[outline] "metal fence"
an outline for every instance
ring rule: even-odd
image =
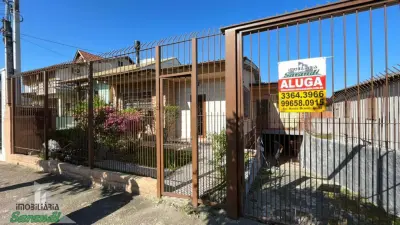
[[[160,95],[164,102],[161,108],[164,131],[161,144],[163,162],[162,166],[163,171],[162,189],[165,195],[183,197],[192,197],[195,205],[199,201],[219,203],[224,203],[226,196],[225,163],[226,159],[225,130],[225,84],[224,37],[218,32],[209,32],[197,38],[186,38],[171,44],[160,46],[160,55],[167,59],[178,59],[181,64],[176,67],[163,69],[162,64],[160,70]],[[177,164],[184,164],[175,170],[171,170],[174,166],[168,160],[175,155],[178,156]]]
[[[159,182],[159,195],[179,196],[205,202],[224,203],[226,196],[225,163],[226,146],[224,141],[225,133],[225,86],[224,37],[217,31],[187,35],[144,44],[136,43],[134,46],[100,55],[96,55],[78,50],[73,61],[22,73],[12,79],[12,86],[16,91],[12,100],[14,131],[13,151],[17,154],[36,155],[44,159],[51,158],[70,163],[157,178]],[[19,93],[18,83],[22,86]]]
[[[399,20],[398,1],[341,1],[335,3],[223,28],[226,37],[227,47],[227,71],[231,71],[236,81],[228,84],[240,93],[235,97],[227,98],[227,110],[234,113],[227,115],[227,120],[233,120],[232,129],[228,131],[228,148],[234,152],[230,157],[238,160],[228,170],[228,179],[234,180],[228,185],[228,209],[232,215],[244,215],[266,222],[292,224],[387,224],[398,223],[400,193],[397,188],[399,178],[397,166],[398,154],[398,111],[399,106],[398,89],[398,79],[399,75],[396,39],[396,24],[392,21]],[[327,90],[330,96],[328,100],[328,113],[284,113],[279,111],[277,74],[278,62],[312,57],[326,57],[327,67]],[[265,80],[255,80],[256,76],[250,76],[250,81],[246,80],[244,66],[246,57],[256,65]],[[245,87],[246,83],[254,84],[249,98]],[[235,208],[234,204],[242,206]]]
[[[339,2],[269,18],[223,28],[224,34],[214,31],[172,37],[156,42],[141,44],[99,55],[78,51],[73,61],[23,73],[12,79],[12,140],[14,153],[37,155],[45,159],[55,158],[61,161],[157,178],[157,194],[191,199],[195,207],[200,202],[221,204],[226,208],[230,217],[237,218],[244,215],[266,222],[278,222],[290,224],[388,224],[398,221],[399,210],[397,185],[400,178],[397,169],[399,134],[399,88],[398,45],[392,44],[396,39],[395,22],[399,17],[397,0],[361,0]],[[277,72],[277,62],[312,57],[327,57],[327,89],[331,96],[327,99],[328,111],[323,113],[283,113],[279,111]],[[376,77],[376,71],[383,71],[383,76]]]

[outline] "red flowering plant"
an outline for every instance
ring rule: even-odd
[[[116,111],[113,111],[109,109],[105,109],[107,115],[104,122],[99,130],[98,134],[101,142],[107,146],[116,149],[126,150],[129,143],[133,144],[136,142],[138,134],[140,131],[141,115],[139,111],[128,109],[120,112]]]
[[[114,107],[107,105],[104,101],[97,97],[94,100],[93,121],[94,134],[96,143],[116,150],[119,149],[123,150],[127,148],[129,144],[136,142],[140,130],[141,116],[140,112],[134,109],[126,109],[118,112]],[[87,102],[80,102],[74,110],[74,116],[77,123],[77,127],[86,131],[88,119],[87,106]]]

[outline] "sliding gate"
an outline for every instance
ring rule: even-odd
[[[175,38],[168,44],[162,43],[156,50],[157,112],[157,144],[159,151],[159,159],[161,164],[158,176],[160,195],[191,199],[194,206],[202,202],[209,202],[223,204],[226,199],[226,163],[225,124],[226,120],[225,113],[225,66],[223,44],[223,36],[218,32],[209,32],[201,34],[192,34],[190,38],[184,37]]]

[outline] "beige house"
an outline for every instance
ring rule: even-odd
[[[75,87],[81,84],[67,85],[65,81],[81,77],[87,77],[88,71],[87,62],[93,61],[93,71],[98,72],[101,70],[107,70],[133,64],[132,60],[127,56],[117,57],[109,59],[105,59],[99,56],[80,50],[78,50],[75,55],[72,61],[68,63],[60,64],[55,65],[30,71],[23,72],[21,93],[22,97],[21,102],[21,106],[28,106],[32,107],[44,105],[45,90],[44,87],[44,76],[42,71],[48,71],[48,103],[50,108],[52,108],[56,115],[56,127],[59,129],[69,128],[74,126],[74,120],[71,114],[71,110],[77,102],[77,99],[82,99],[85,95],[83,86],[80,91]],[[102,93],[110,88],[107,85],[95,83],[93,91]]]
[[[53,66],[32,71],[24,72],[23,88],[22,95],[34,99],[33,104],[42,105],[44,96],[43,76],[41,71],[48,70],[49,87],[48,91],[49,97],[49,107],[55,109],[57,129],[63,129],[75,126],[72,110],[80,102],[85,100],[87,95],[88,75],[87,62],[93,61],[94,96],[107,104],[121,110],[132,108],[141,110],[147,122],[145,130],[148,135],[155,135],[154,113],[156,98],[155,65],[155,58],[145,58],[134,64],[128,55],[107,59],[79,50],[71,63]],[[220,132],[226,128],[225,105],[225,78],[225,60],[198,63],[198,112],[197,127],[199,136],[203,137]],[[191,119],[190,114],[191,90],[190,77],[184,76],[176,78],[162,78],[162,91],[165,106],[174,106],[178,113],[173,126],[166,131],[170,138],[186,140],[190,138]],[[259,82],[260,76],[258,67],[247,58],[245,58],[243,76],[243,95],[246,133],[251,130],[251,106],[250,98],[251,92],[251,83]],[[182,73],[191,71],[191,64],[183,66],[177,58],[166,58],[161,60],[161,74]]]
[[[93,75],[96,84],[105,84],[109,89],[101,93],[97,93],[101,99],[109,99],[108,103],[113,106],[121,110],[132,108],[140,109],[145,117],[149,119],[146,129],[147,134],[155,134],[154,122],[153,118],[156,100],[155,59],[145,59],[140,62],[140,67],[135,64],[96,72]],[[225,72],[225,60],[212,61],[199,64],[197,69],[198,73],[198,135],[203,137],[220,132],[226,128],[225,105],[225,81],[226,77]],[[175,78],[162,78],[162,90],[164,102],[164,106],[175,106],[178,111],[174,126],[167,131],[169,137],[178,140],[188,140],[190,136],[191,121],[190,114],[191,90],[190,77],[186,76]],[[256,65],[246,58],[245,63],[243,76],[244,101],[249,103],[245,103],[245,117],[250,119],[250,91],[252,82],[257,82],[260,78],[259,71]],[[161,60],[161,73],[182,73],[191,71],[191,65],[182,65],[177,58],[168,58]],[[78,77],[73,79],[63,81],[69,83],[78,82],[83,83],[87,82],[87,77]]]

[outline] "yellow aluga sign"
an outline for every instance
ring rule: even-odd
[[[282,62],[278,63],[279,75],[278,87],[279,93],[278,103],[280,112],[322,112],[326,110],[326,62],[325,58],[311,58],[309,59],[295,60]]]

